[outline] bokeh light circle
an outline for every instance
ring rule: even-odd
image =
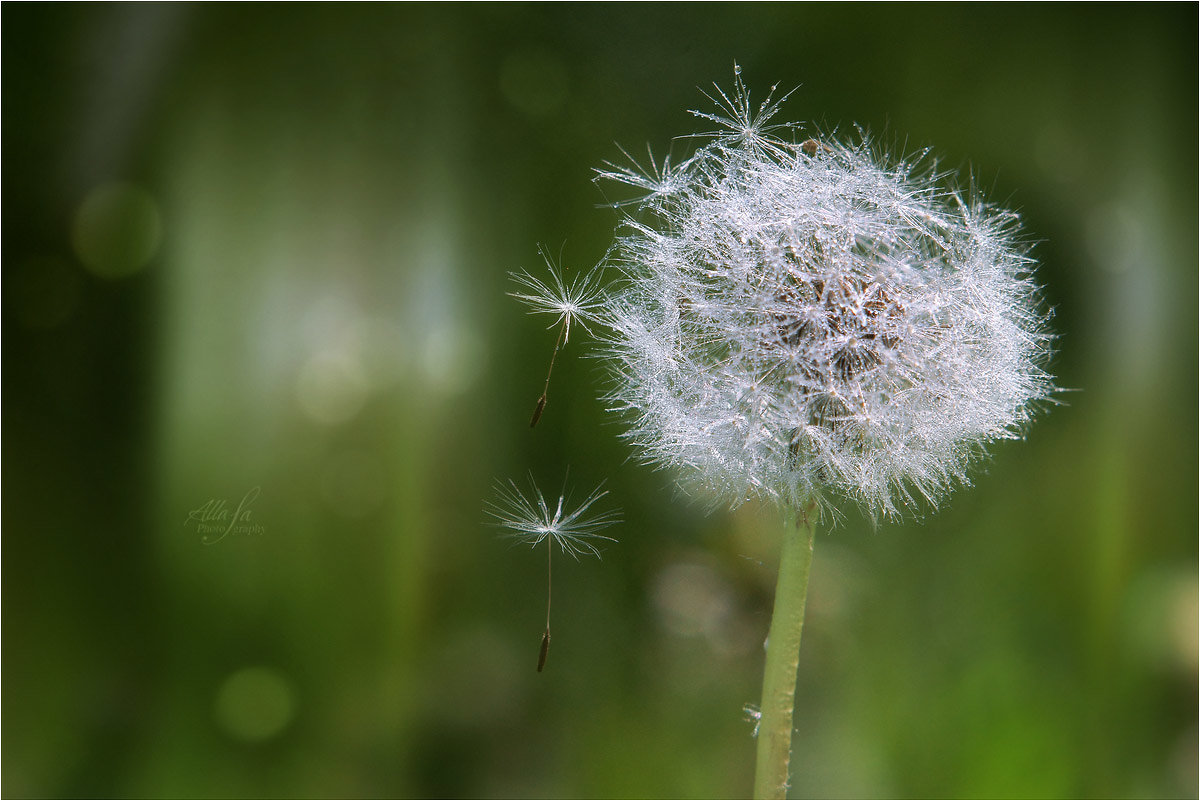
[[[290,683],[278,670],[262,667],[249,667],[234,672],[223,683],[217,693],[215,708],[215,716],[218,726],[233,739],[248,742],[257,742],[269,739],[283,731],[293,718],[295,705]]]
[[[92,273],[107,279],[119,279],[134,274],[148,263],[158,250],[162,236],[161,217],[158,204],[148,191],[132,183],[116,182],[100,185],[91,191],[76,212],[71,233],[72,244],[79,261]]]

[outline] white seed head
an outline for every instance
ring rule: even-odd
[[[933,505],[955,482],[966,482],[966,467],[990,441],[1018,436],[1037,405],[1056,391],[1045,368],[1052,341],[1027,248],[1017,237],[1017,217],[983,203],[974,193],[944,187],[934,169],[919,167],[923,159],[893,161],[877,156],[861,131],[857,145],[820,137],[797,144],[780,136],[799,126],[770,124],[779,104],[768,97],[755,111],[739,75],[731,96],[717,88],[717,113],[694,112],[720,127],[691,158],[677,166],[600,170],[599,176],[642,190],[606,262],[623,275],[618,289],[603,298],[603,321],[611,331],[604,348],[617,378],[609,404],[630,418],[629,438],[649,463],[677,468],[715,496],[736,505],[753,495],[793,506],[834,493],[856,501],[872,513],[897,514],[917,497]]]
[[[573,509],[568,508],[570,500],[565,489],[552,509],[531,476],[529,480],[531,492],[527,497],[513,481],[497,482],[495,499],[486,505],[485,512],[494,519],[496,525],[511,530],[507,536],[535,548],[549,537],[565,553],[577,558],[581,555],[601,556],[594,541],[603,540],[615,542],[616,538],[598,532],[620,521],[619,510],[604,511],[587,516],[588,510],[598,501],[609,494],[602,484],[592,491],[582,503]]]

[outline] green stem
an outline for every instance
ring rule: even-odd
[[[757,760],[754,797],[758,799],[784,799],[788,788],[794,700],[800,646],[815,531],[815,506],[811,505],[797,516],[792,511],[787,514],[772,620],[769,630],[757,748]]]

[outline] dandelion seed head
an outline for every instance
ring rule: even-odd
[[[1020,238],[1017,216],[984,203],[973,189],[954,189],[923,154],[894,161],[878,154],[864,133],[851,145],[820,136],[795,144],[797,125],[773,123],[783,98],[753,104],[739,73],[732,92],[710,93],[717,111],[695,113],[719,126],[690,158],[671,170],[669,192],[649,191],[630,205],[606,264],[621,273],[620,289],[599,298],[596,313],[610,331],[603,348],[616,380],[608,404],[630,419],[629,439],[648,463],[675,468],[708,493],[735,505],[753,496],[796,506],[834,494],[850,498],[871,512],[896,516],[915,503],[935,504],[955,484],[967,482],[967,467],[991,441],[1020,436],[1033,414],[1056,391],[1045,367],[1053,343],[1027,247]],[[600,170],[599,176],[650,191],[661,174],[636,168]]]

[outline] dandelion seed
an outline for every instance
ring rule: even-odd
[[[772,86],[768,94],[756,110],[752,109],[749,93],[741,77],[740,70],[735,63],[735,79],[732,97],[714,83],[714,94],[701,91],[716,107],[715,113],[695,109],[690,112],[693,116],[717,123],[718,130],[692,136],[711,139],[717,148],[728,148],[731,154],[753,154],[758,156],[783,155],[789,150],[788,141],[779,135],[800,127],[798,123],[770,123],[794,89],[773,100],[777,86]]]
[[[617,541],[612,537],[598,532],[620,521],[620,510],[610,510],[586,515],[589,509],[608,494],[601,484],[576,507],[571,510],[565,484],[553,510],[530,475],[530,493],[527,497],[512,480],[496,483],[496,499],[486,505],[485,510],[497,526],[511,530],[508,537],[535,548],[543,542],[547,542],[547,607],[546,624],[539,651],[537,669],[540,673],[545,665],[550,643],[550,615],[552,592],[552,545],[557,544],[562,552],[577,559],[582,555],[601,556],[595,541]]]
[[[543,633],[541,643],[537,665],[537,672],[542,672],[548,656],[548,652],[551,638],[548,627]]]
[[[815,139],[809,138],[799,145],[801,151],[810,156],[814,156],[819,150],[830,153],[834,152],[832,147],[822,143]]]
[[[610,181],[642,190],[643,195],[631,199],[616,201],[610,204],[617,208],[630,205],[643,205],[669,197],[682,187],[679,177],[687,165],[676,166],[672,165],[670,155],[665,156],[660,163],[647,146],[647,161],[645,166],[629,154],[625,149],[618,146],[628,162],[624,165],[606,161],[606,169],[596,169],[595,181]]]
[[[544,391],[535,404],[535,408],[530,421],[530,428],[534,428],[540,419],[545,407],[547,401],[546,392]]]
[[[599,270],[593,270],[578,276],[572,283],[564,280],[563,271],[545,251],[543,247],[539,245],[539,253],[545,261],[549,272],[549,281],[543,281],[524,271],[508,274],[525,291],[507,293],[530,306],[530,314],[546,313],[555,315],[556,319],[548,328],[561,325],[563,329],[563,345],[569,341],[570,327],[573,321],[591,333],[588,323],[596,320],[596,313],[602,307]]]
[[[614,537],[597,533],[621,520],[619,510],[606,511],[587,516],[588,509],[610,493],[601,485],[594,490],[574,509],[569,508],[569,496],[564,488],[553,508],[530,476],[530,491],[528,498],[512,480],[497,483],[495,500],[487,504],[486,511],[494,519],[495,525],[511,530],[506,536],[535,548],[547,539],[558,545],[563,552],[576,558],[582,555],[601,556],[593,540],[615,541]]]
[[[555,314],[557,318],[549,327],[559,326],[560,332],[551,357],[543,392],[537,401],[529,426],[534,427],[540,419],[546,405],[550,379],[558,351],[569,341],[571,325],[573,321],[590,333],[588,323],[596,319],[596,312],[601,306],[601,292],[599,284],[599,270],[593,270],[579,277],[572,283],[565,282],[561,270],[539,245],[539,252],[546,262],[550,275],[549,283],[541,281],[524,271],[508,274],[526,292],[513,292],[507,293],[532,307],[530,314],[545,313]]]
[[[755,724],[752,733],[752,737],[758,738],[762,715],[760,708],[756,704],[746,703],[743,708],[744,721]]]

